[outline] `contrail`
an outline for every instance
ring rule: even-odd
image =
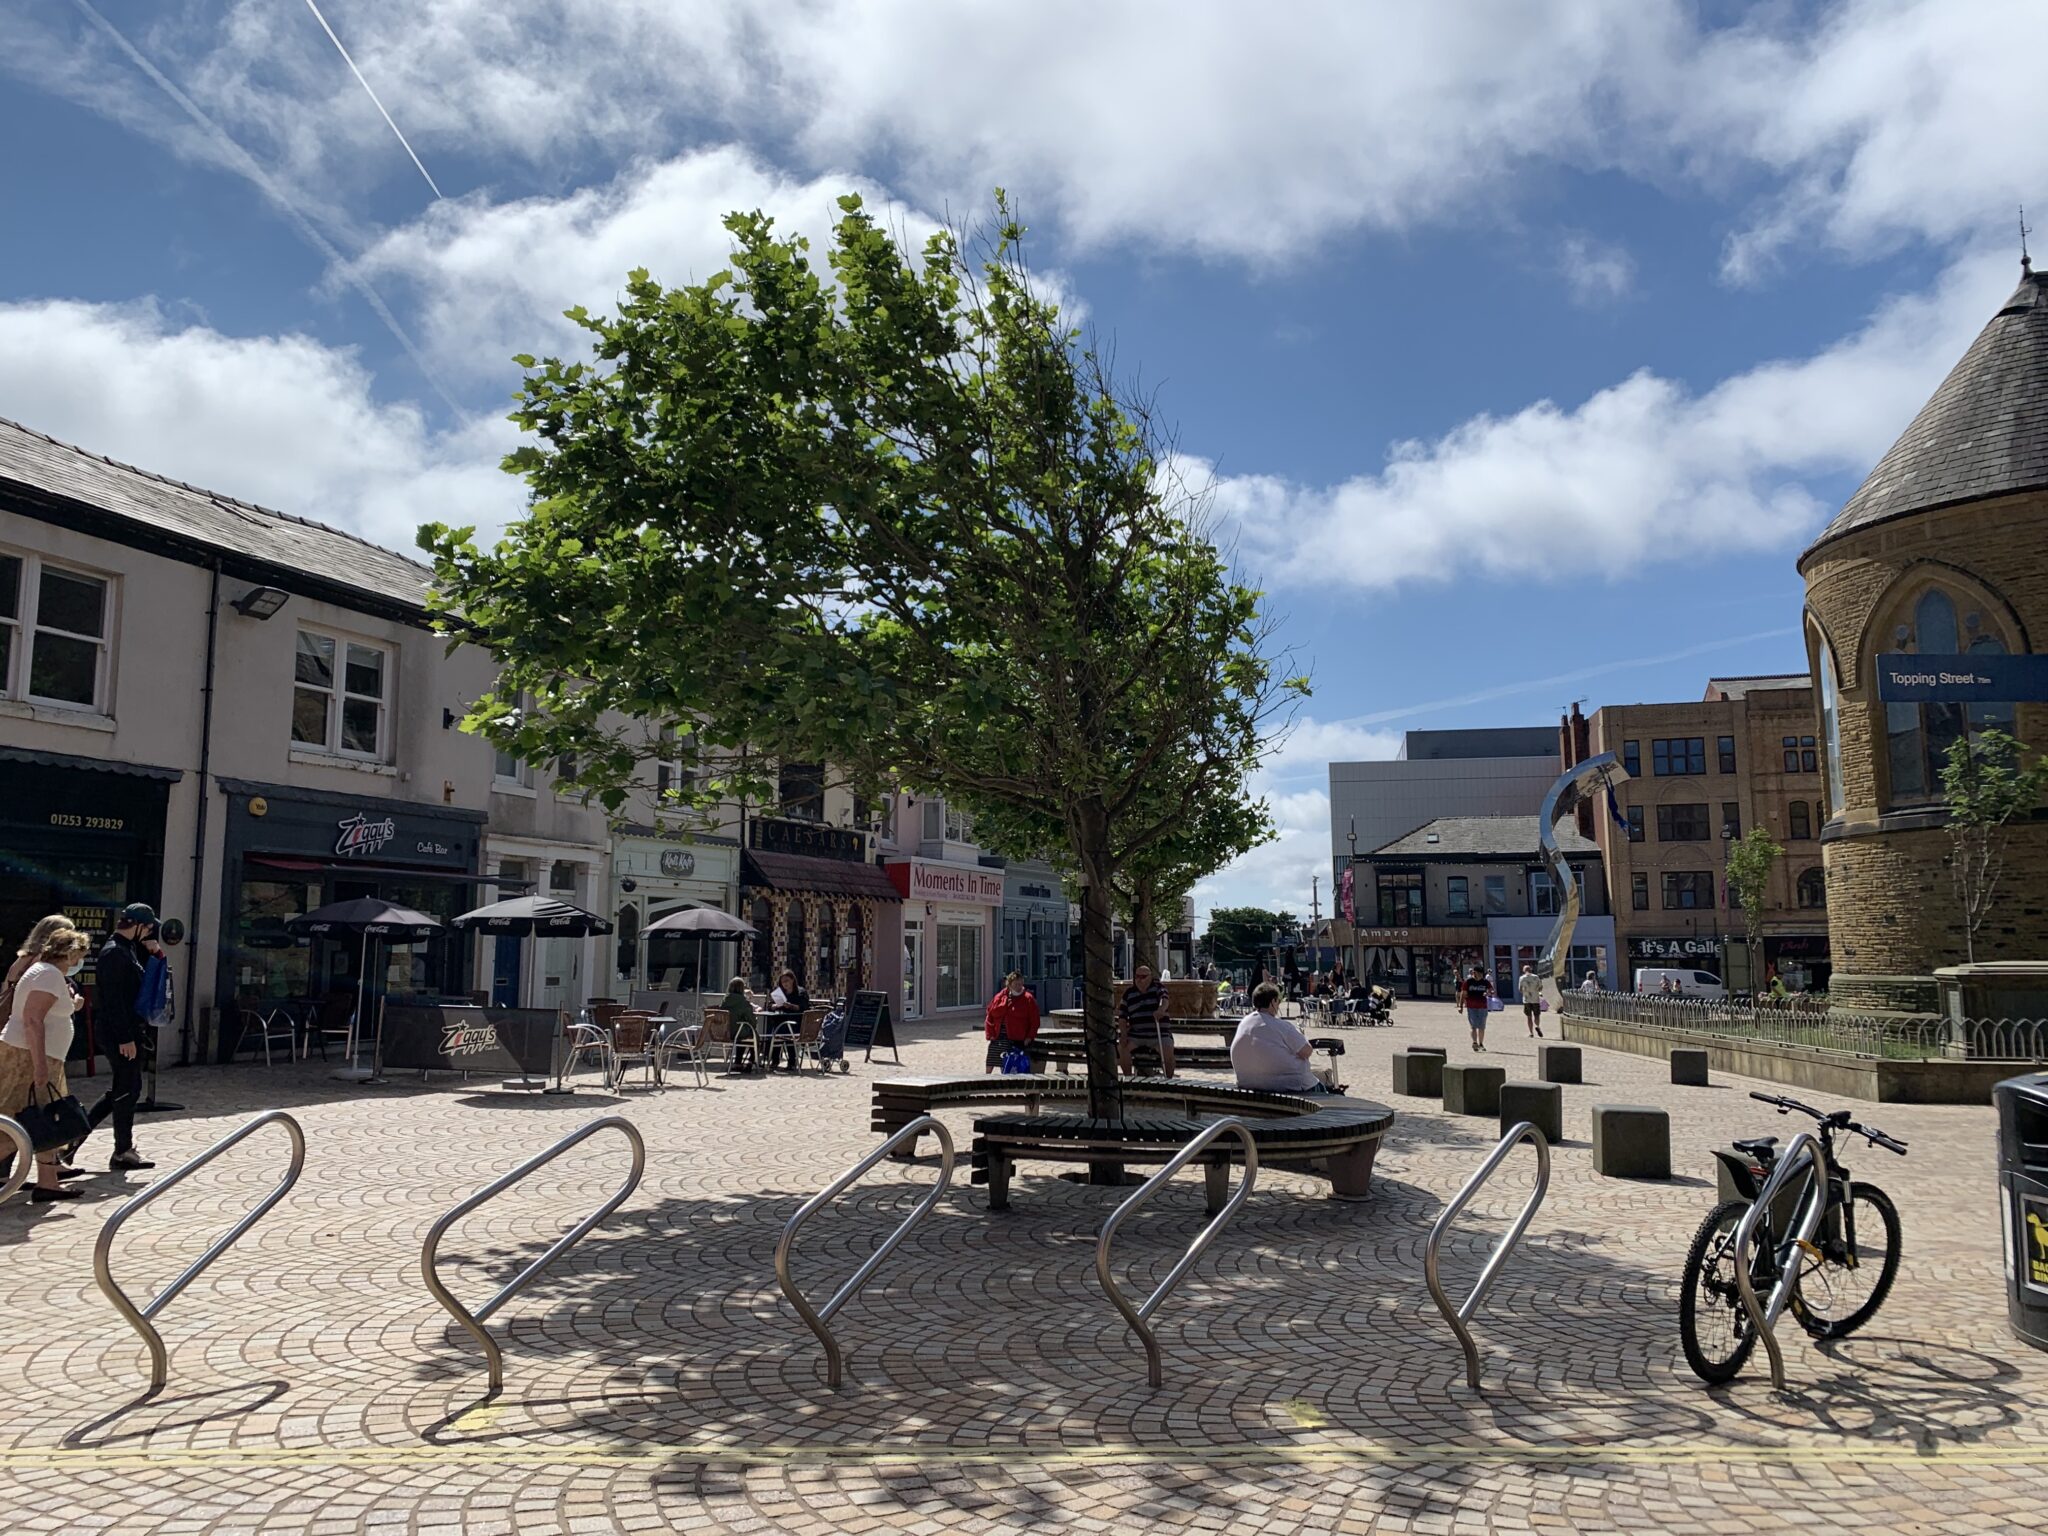
[[[437,198],[443,197],[430,174],[318,7],[314,0],[306,0],[309,9],[354,75]]]
[[[291,201],[280,185],[232,138],[100,14],[88,0],[73,0],[74,5],[139,69],[164,91],[222,151],[231,164],[255,184],[308,244],[328,261],[368,304],[459,422],[469,417],[439,381],[415,343],[379,295],[353,271],[340,252]]]

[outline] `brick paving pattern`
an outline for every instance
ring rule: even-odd
[[[1092,1243],[1114,1196],[1026,1169],[1009,1215],[991,1218],[965,1176],[970,1114],[948,1116],[964,1151],[952,1193],[836,1323],[849,1358],[844,1392],[824,1389],[822,1352],[774,1288],[773,1247],[800,1201],[869,1149],[868,1082],[892,1066],[623,1096],[649,1147],[646,1181],[622,1210],[491,1322],[506,1347],[506,1391],[486,1403],[481,1356],[421,1286],[418,1247],[431,1220],[462,1196],[620,1100],[513,1096],[448,1082],[351,1088],[310,1067],[206,1069],[164,1079],[190,1113],[144,1120],[141,1140],[166,1171],[262,1108],[287,1107],[305,1123],[310,1159],[298,1189],[158,1319],[172,1354],[168,1389],[146,1401],[147,1354],[92,1285],[92,1242],[119,1194],[148,1176],[93,1177],[76,1205],[0,1210],[0,1360],[9,1384],[0,1435],[0,1528],[20,1533],[831,1531],[1621,1532],[1759,1532],[1805,1512],[1868,1533],[2030,1533],[2048,1527],[2048,1360],[2006,1330],[1989,1108],[1857,1106],[1914,1147],[1908,1160],[1864,1150],[1850,1164],[1894,1194],[1905,1222],[1906,1256],[1893,1297],[1865,1333],[1821,1351],[1787,1320],[1788,1396],[1773,1397],[1760,1354],[1733,1388],[1709,1392],[1684,1369],[1675,1327],[1676,1282],[1686,1244],[1714,1196],[1709,1143],[1799,1126],[1746,1099],[1744,1080],[1675,1089],[1662,1063],[1588,1048],[1585,1086],[1569,1086],[1549,1201],[1476,1323],[1488,1387],[1474,1394],[1420,1275],[1429,1224],[1495,1137],[1495,1124],[1389,1094],[1389,1053],[1422,1042],[1471,1056],[1452,1009],[1410,1002],[1389,1029],[1349,1032],[1348,1081],[1399,1110],[1368,1203],[1333,1202],[1320,1182],[1273,1171],[1159,1318],[1168,1384],[1148,1392],[1142,1355],[1095,1285]],[[443,1244],[443,1275],[474,1306],[607,1195],[621,1171],[621,1143],[600,1136],[469,1218]],[[163,1285],[274,1182],[283,1147],[266,1132],[173,1191],[125,1228],[115,1271],[139,1295]],[[886,1166],[806,1228],[796,1267],[825,1296],[934,1177],[932,1161]],[[1588,1141],[1592,1104],[1656,1103],[1673,1113],[1674,1180],[1631,1184],[1593,1176]],[[1191,1174],[1130,1224],[1119,1244],[1134,1295],[1163,1273],[1201,1224],[1201,1179]],[[1446,1243],[1446,1281],[1460,1294],[1529,1187],[1519,1153]],[[904,1071],[978,1070],[978,1031],[908,1030]],[[1535,1045],[1505,1016],[1487,1060],[1531,1080]]]

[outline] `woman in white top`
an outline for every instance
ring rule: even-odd
[[[47,937],[35,962],[22,973],[15,984],[9,1016],[0,1033],[0,1112],[12,1114],[32,1102],[43,1103],[68,1093],[64,1066],[73,1038],[75,1001],[69,978],[81,968],[90,942],[74,928],[60,928]],[[30,1198],[37,1203],[78,1197],[78,1191],[58,1186],[58,1158],[54,1150],[37,1154],[36,1185]]]

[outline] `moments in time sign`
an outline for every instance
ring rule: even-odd
[[[1878,697],[1885,702],[2048,702],[2048,655],[2011,655],[1997,654],[1925,655],[1889,653],[1877,656]]]

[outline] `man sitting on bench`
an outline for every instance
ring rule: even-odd
[[[1323,1094],[1331,1091],[1308,1064],[1315,1048],[1294,1024],[1277,1016],[1282,991],[1274,983],[1263,983],[1252,994],[1253,1009],[1239,1023],[1229,1049],[1238,1087],[1301,1094]]]
[[[1134,966],[1132,986],[1123,992],[1116,1014],[1120,1028],[1120,1067],[1126,1075],[1135,1075],[1135,1043],[1147,1043],[1154,1047],[1159,1057],[1163,1077],[1172,1078],[1175,1074],[1174,1044],[1164,983],[1155,979],[1150,966],[1140,963]]]

